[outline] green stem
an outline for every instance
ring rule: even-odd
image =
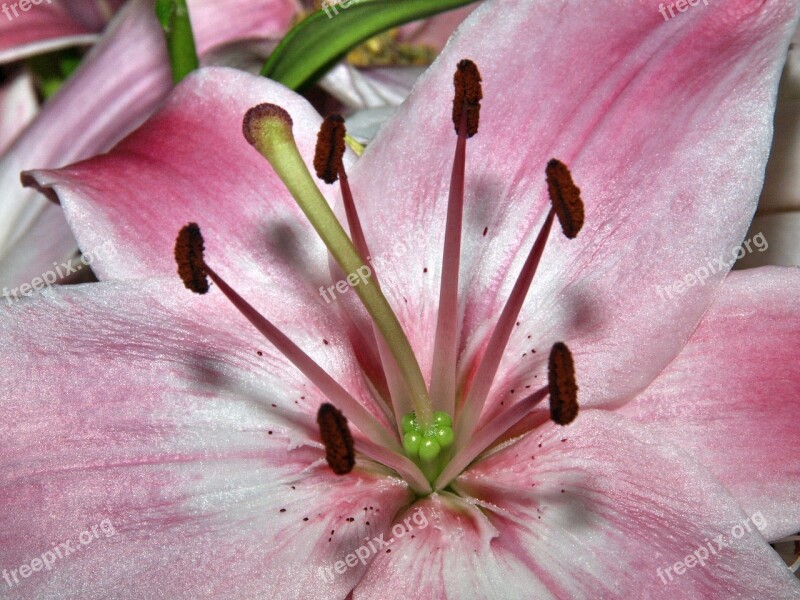
[[[199,67],[199,61],[186,0],[156,0],[156,14],[164,30],[169,54],[174,84],[178,83],[190,73]]]

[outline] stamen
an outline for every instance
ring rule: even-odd
[[[463,59],[458,63],[454,78],[455,93],[452,116],[456,132],[460,133],[462,129],[462,119],[465,119],[465,131],[468,138],[474,136],[478,130],[480,110],[480,102],[482,98],[481,76],[474,62],[468,59]]]
[[[204,243],[199,227],[196,223],[190,223],[181,229],[176,241],[174,252],[179,274],[185,286],[190,290],[199,294],[205,294],[210,290],[203,258],[204,252]]]
[[[543,253],[554,219],[554,211],[551,210],[548,215],[523,267],[499,318],[483,356],[472,379],[472,384],[468,392],[458,419],[456,446],[457,450],[464,446],[474,430],[508,342]]]
[[[245,137],[270,163],[326,245],[344,273],[358,273],[366,265],[313,180],[299,152],[292,133],[291,120],[284,109],[270,105],[260,105],[249,110],[244,119]],[[433,412],[424,378],[410,343],[390,305],[377,284],[368,280],[363,284],[353,288],[380,331],[396,362],[411,393],[414,408],[421,423],[425,423],[428,428],[432,424]]]
[[[570,239],[574,239],[584,224],[584,207],[580,195],[580,190],[574,183],[570,171],[563,163],[556,159],[551,159],[546,168],[546,172],[549,195],[565,236]]]
[[[332,178],[334,182],[338,178],[351,239],[363,262],[367,262],[371,254],[361,224],[342,158],[344,153],[344,142],[346,138],[346,128],[342,117],[332,116],[325,120],[318,135],[315,159],[315,167],[318,177],[326,181],[322,167],[337,162],[336,171]],[[401,416],[411,407],[409,397],[413,390],[408,389],[401,373],[388,346],[374,321],[372,327],[374,342],[378,350],[378,356],[373,360],[380,365],[391,397],[395,420],[399,425]],[[365,333],[353,324],[352,331],[358,344],[360,338],[363,347],[371,348],[365,341]],[[341,154],[335,161],[329,158],[330,151],[336,144],[341,144]],[[374,268],[371,264],[370,276],[376,285],[380,285]],[[369,359],[373,358],[371,352],[365,351]],[[350,317],[345,313],[346,318]]]
[[[551,419],[556,423],[563,426],[569,424],[576,418],[579,409],[577,399],[578,388],[576,383],[574,363],[571,353],[565,344],[558,341],[552,348],[549,358],[548,371]]]
[[[329,399],[348,414],[352,422],[367,436],[395,452],[402,453],[401,447],[380,422],[309,356],[243,298],[200,257],[205,272],[240,313],[280,352],[293,364]],[[183,228],[179,237],[191,235],[197,245],[198,238],[202,246],[202,236],[196,224],[190,224]],[[191,234],[183,233],[190,230]]]
[[[565,234],[568,238],[576,236],[583,224],[584,212],[578,189],[574,184],[566,166],[556,160],[551,160],[548,164],[546,170],[552,207],[516,282],[492,334],[483,356],[480,360],[458,420],[456,450],[463,448],[475,428],[520,311],[523,305],[545,247],[554,218],[554,214],[558,214]]]
[[[325,117],[318,135],[314,163],[317,176],[328,184],[336,182],[343,167],[343,158],[346,147],[345,140],[346,134],[344,120],[339,114]]]
[[[453,108],[453,117],[458,136],[452,170],[445,233],[436,335],[434,345],[431,385],[431,396],[434,406],[453,415],[455,401],[458,324],[458,289],[462,233],[466,153],[466,139],[477,132],[479,109],[482,95],[480,83],[481,77],[475,64],[468,60],[461,60],[454,76],[455,94]]]
[[[341,411],[329,403],[323,403],[318,409],[317,420],[320,430],[320,435],[326,451],[326,459],[333,472],[338,475],[343,475],[351,472],[355,464],[355,455],[352,435],[347,424],[347,420]]]
[[[550,397],[550,411],[552,420],[561,425],[566,425],[574,420],[578,414],[577,391],[573,358],[566,345],[558,341],[552,348],[549,359],[548,386],[541,388],[492,419],[472,437],[467,445],[457,453],[434,483],[434,489],[439,490],[444,488],[478,456],[503,436],[522,423],[530,414],[532,409],[549,393]],[[523,435],[525,431],[514,431],[514,435]]]

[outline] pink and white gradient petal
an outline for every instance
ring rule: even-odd
[[[24,71],[17,75],[10,81],[0,88],[0,156],[35,116],[38,110],[38,102],[31,77],[28,72]]]
[[[33,171],[25,179],[59,200],[81,246],[91,248],[110,240],[118,253],[100,258],[94,268],[100,279],[128,279],[175,273],[172,249],[178,231],[190,220],[200,224],[209,246],[209,264],[234,285],[300,289],[308,301],[322,301],[317,287],[327,282],[327,250],[272,168],[247,142],[241,132],[243,114],[251,107],[264,101],[279,104],[291,114],[298,146],[311,165],[321,118],[304,98],[267,79],[224,67],[208,67],[189,76],[170,97],[164,107],[143,126],[105,155],[54,171]],[[270,271],[283,265],[286,270],[273,280]]]
[[[151,0],[132,0],[117,16],[100,42],[65,86],[45,107],[36,121],[0,161],[0,188],[3,192],[0,213],[0,284],[14,286],[40,274],[49,267],[54,259],[65,259],[75,251],[75,238],[65,223],[61,208],[47,201],[33,191],[21,188],[19,175],[24,169],[58,167],[106,151],[149,117],[164,100],[173,86],[162,31],[154,15]],[[194,0],[189,3],[199,51],[203,53],[210,52],[218,45],[237,40],[280,36],[288,27],[295,10],[292,0],[258,0],[245,9],[239,0],[214,1]],[[45,261],[30,260],[35,248],[42,249]],[[82,249],[90,251],[95,245],[84,242],[78,233],[78,239]],[[251,11],[259,11],[261,18],[255,19]]]
[[[445,494],[418,502],[431,525],[399,540],[388,553],[379,554],[355,591],[354,600],[418,597],[420,589],[433,598],[522,600],[532,598],[574,599],[615,598],[647,598],[654,600],[697,597],[712,600],[765,597],[788,600],[799,597],[800,585],[758,532],[759,516],[747,516],[722,485],[683,451],[654,436],[644,427],[609,411],[585,410],[575,423],[565,428],[552,423],[506,446],[473,465],[454,483],[459,493],[466,495],[466,500],[456,500]],[[706,546],[719,536],[728,546],[711,553]],[[699,564],[693,552],[706,547],[706,564]],[[695,561],[677,575],[675,563]]]
[[[37,297],[4,308],[0,336],[4,349],[0,381],[8,393],[0,401],[5,418],[0,426],[0,499],[4,508],[0,517],[0,564],[13,569],[108,518],[117,532],[57,561],[51,570],[38,572],[7,592],[9,598],[58,597],[187,598],[307,597],[313,600],[346,596],[367,568],[359,564],[330,583],[323,583],[319,572],[389,526],[391,518],[413,499],[406,484],[371,462],[360,460],[348,477],[336,477],[327,466],[313,417],[323,397],[289,364],[266,346],[239,315],[210,314],[203,298],[194,296],[173,279],[135,282],[113,282],[50,290]],[[323,322],[295,322],[295,336],[307,340],[326,327]],[[42,370],[34,378],[27,367],[34,356]],[[322,352],[334,355],[339,341]],[[346,372],[337,374],[343,383],[349,383]]]
[[[796,425],[800,420],[800,362],[796,356],[800,347],[800,269],[771,267],[730,273],[715,301],[685,348],[648,389],[622,410],[655,434],[689,451],[729,488],[747,513],[761,511],[768,525],[762,534],[771,541],[800,530],[800,464],[792,456],[800,441],[800,433]]]
[[[97,31],[71,11],[69,5],[74,0],[51,0],[44,2],[40,1],[37,5],[27,2],[27,10],[23,10],[19,2],[3,2],[0,6],[0,64],[17,61],[31,56],[72,46],[90,44],[98,39]],[[79,0],[84,5],[86,0]]]
[[[542,373],[545,352],[555,340],[565,340],[574,350],[587,406],[621,405],[643,389],[681,349],[709,304],[723,273],[687,294],[685,303],[666,306],[653,301],[654,288],[695,269],[698,258],[727,251],[741,240],[754,211],[769,147],[777,81],[797,15],[797,3],[737,1],[689,12],[666,24],[654,2],[609,3],[599,21],[595,5],[577,2],[484,2],[462,25],[439,58],[354,167],[350,182],[361,203],[365,233],[374,255],[387,258],[381,284],[409,333],[425,373],[431,369],[446,203],[455,137],[450,119],[453,71],[458,60],[469,57],[482,69],[484,97],[479,133],[468,142],[464,245],[461,279],[464,321],[459,374],[462,388],[467,385],[496,318],[548,209],[544,170],[548,159],[558,157],[569,165],[586,204],[586,226],[574,242],[554,232],[502,364],[490,398],[490,408],[508,399],[509,391]]]

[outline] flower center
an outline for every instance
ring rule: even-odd
[[[548,373],[549,385],[533,392],[478,429],[478,423],[501,360],[535,274],[556,216],[566,237],[574,238],[583,226],[584,214],[580,193],[566,165],[553,158],[545,168],[547,186],[552,205],[502,311],[464,397],[457,400],[456,377],[459,332],[458,289],[464,197],[467,140],[477,134],[482,97],[481,77],[474,63],[464,59],[458,64],[454,79],[453,121],[457,135],[447,210],[437,322],[430,393],[407,336],[380,287],[377,273],[353,288],[371,319],[376,352],[363,352],[362,366],[377,390],[386,390],[386,398],[374,398],[386,419],[379,420],[312,359],[242,297],[206,262],[200,229],[194,222],[181,229],[175,249],[178,271],[186,287],[200,295],[209,291],[208,277],[235,307],[330,400],[320,406],[317,418],[328,464],[337,475],[352,471],[357,453],[394,469],[419,495],[444,488],[480,454],[523,421],[538,403],[549,395],[551,420],[564,426],[578,415],[577,390],[572,356],[564,343],[556,343],[551,350]],[[246,138],[268,161],[305,214],[344,273],[374,272],[374,266],[367,267],[370,253],[342,159],[347,147],[344,121],[338,114],[325,119],[319,132],[314,164],[317,176],[329,185],[339,181],[349,234],[339,222],[306,167],[293,137],[291,117],[282,107],[264,103],[247,111],[242,129]],[[358,351],[372,346],[366,338],[351,340]],[[347,420],[356,426],[364,437],[352,438]],[[404,414],[402,399],[410,400],[411,413]]]

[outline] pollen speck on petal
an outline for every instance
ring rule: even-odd
[[[210,290],[204,260],[204,241],[199,226],[195,223],[189,223],[181,229],[177,238],[174,251],[180,277],[187,288],[195,293],[204,294]]]
[[[349,473],[355,465],[355,456],[353,439],[346,418],[343,413],[330,403],[323,403],[318,410],[317,420],[320,430],[320,435],[326,450],[326,460],[335,474],[342,475]]]

